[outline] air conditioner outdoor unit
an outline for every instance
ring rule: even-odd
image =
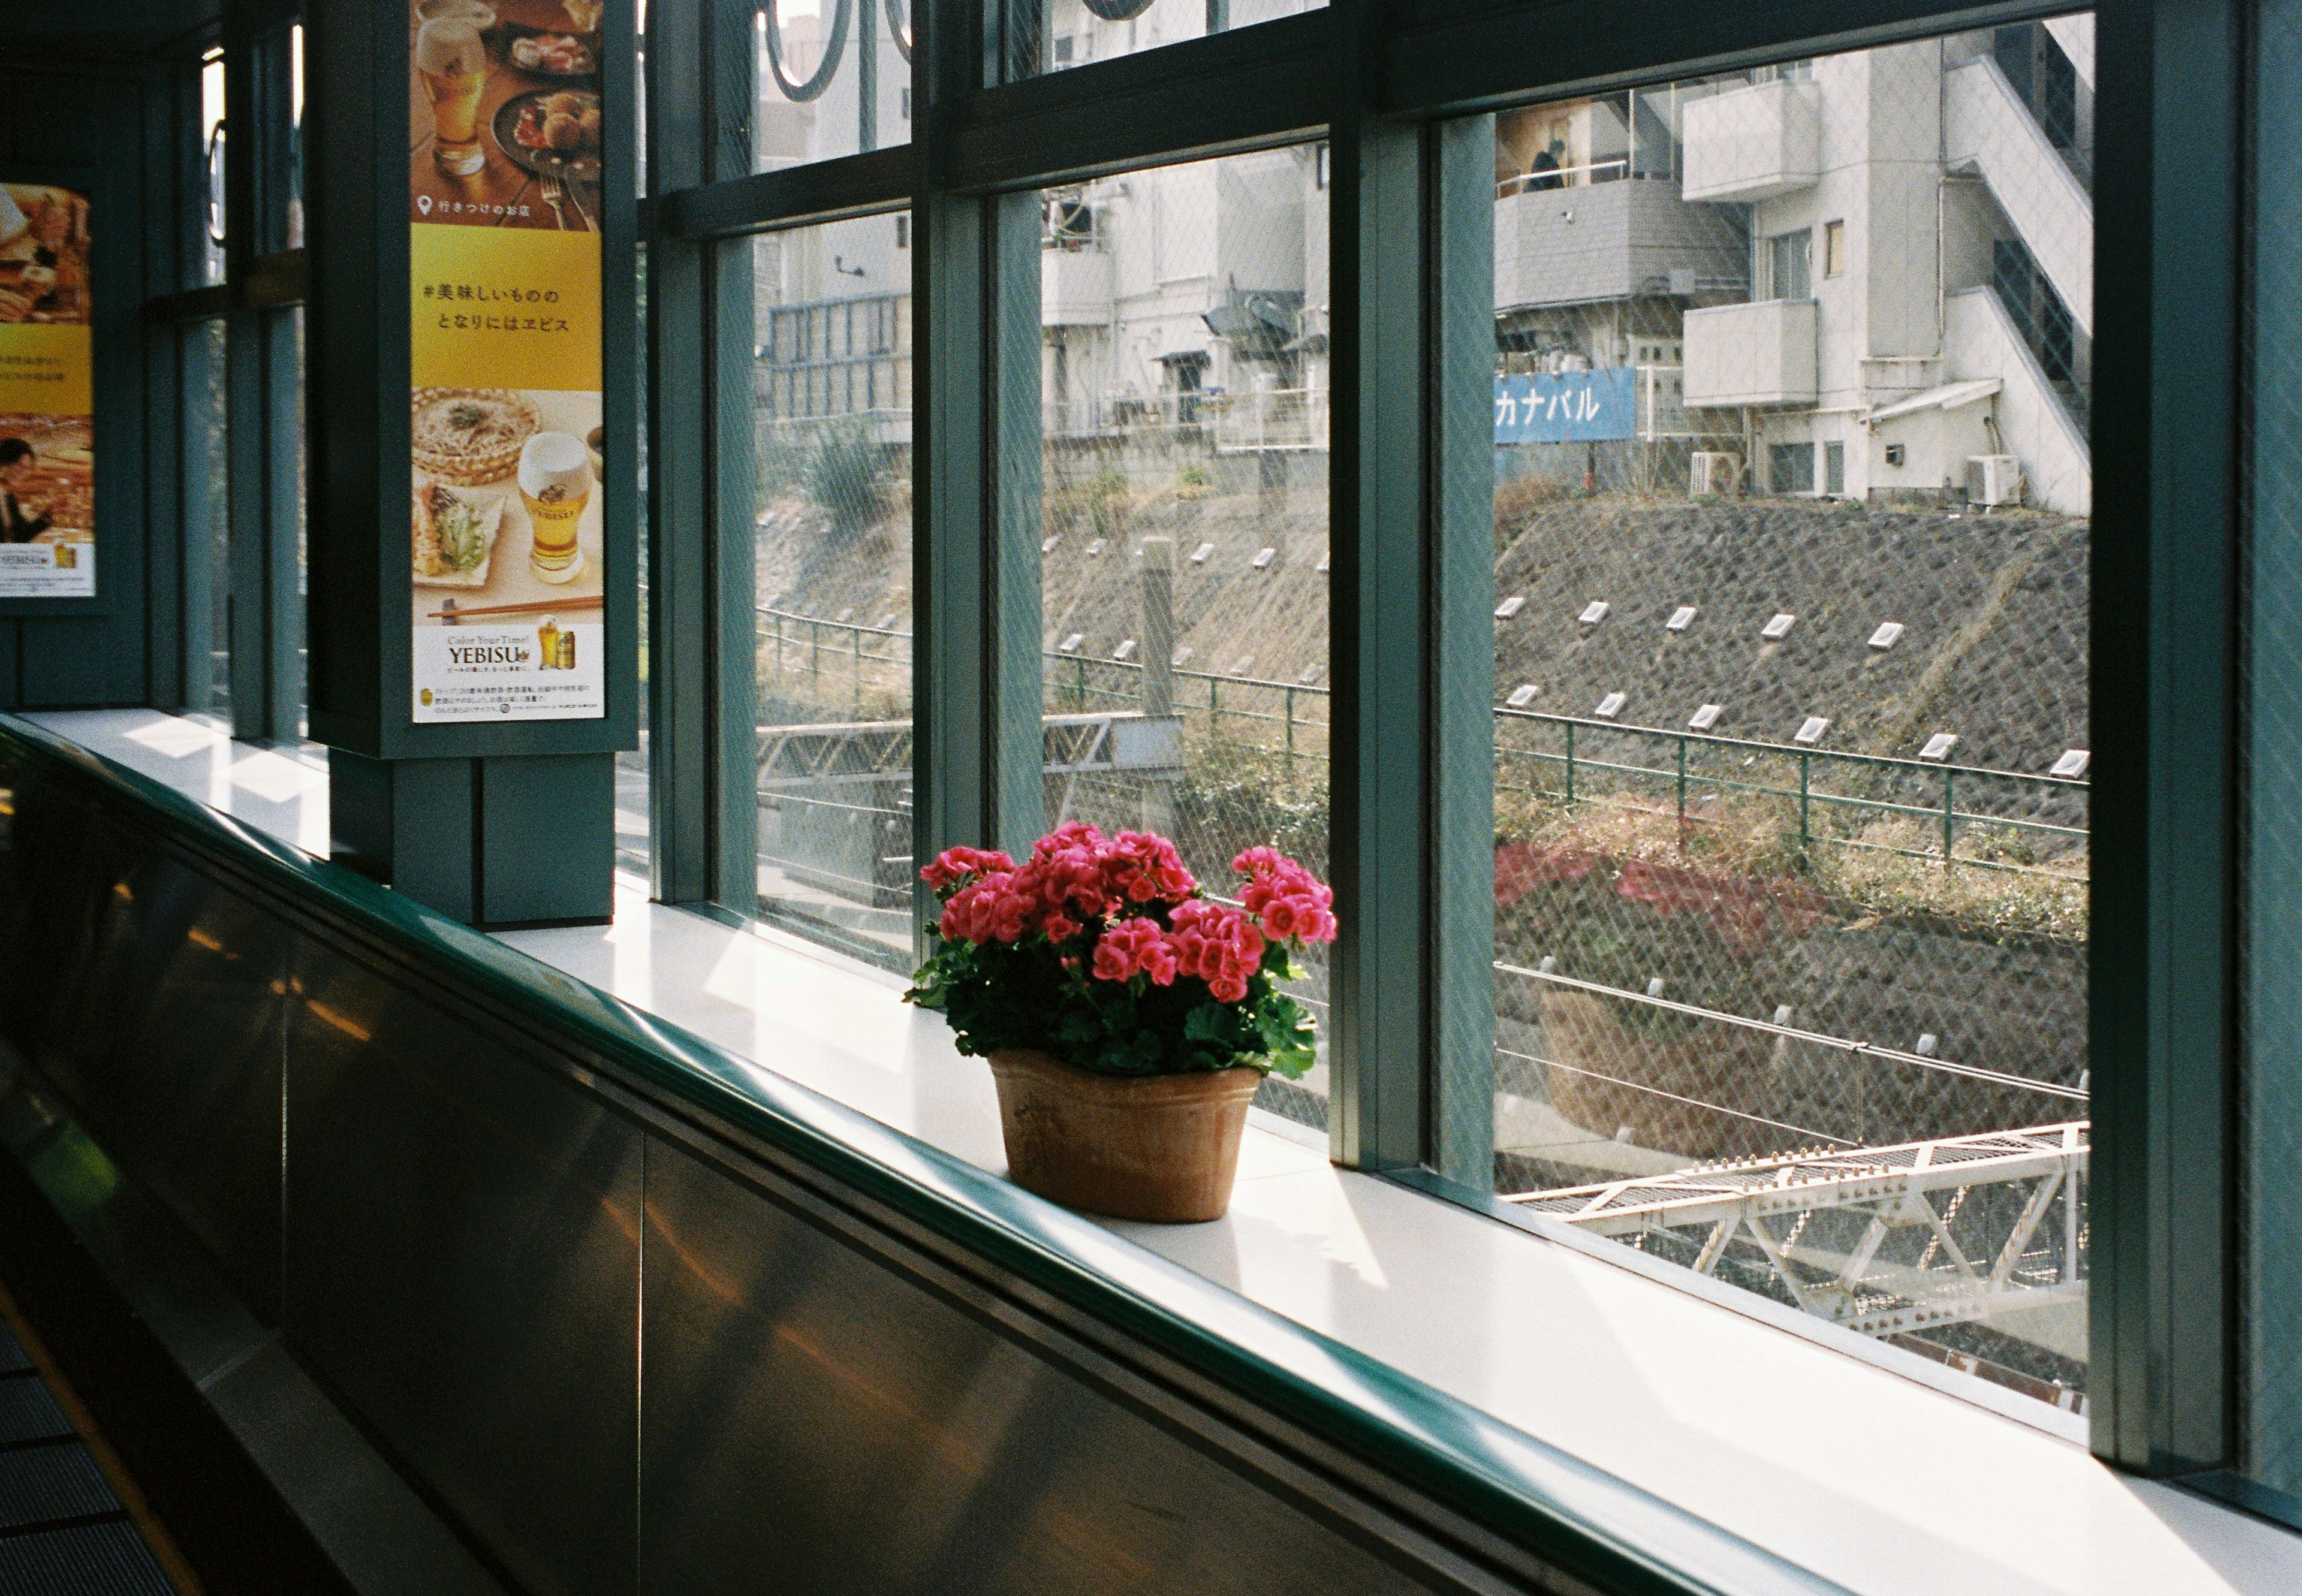
[[[1689,493],[1693,498],[1730,495],[1737,490],[1741,469],[1741,458],[1734,453],[1698,451],[1691,455]]]
[[[1966,460],[1966,491],[1969,502],[1980,506],[1994,507],[2019,502],[2021,488],[2021,473],[2018,458],[2005,455],[1969,456]]]

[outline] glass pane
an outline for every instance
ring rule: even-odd
[[[651,619],[649,574],[650,516],[648,500],[649,375],[645,332],[648,301],[647,249],[643,243],[637,248],[637,275],[635,397],[638,497],[636,509],[639,550],[637,566],[639,661],[637,693],[638,748],[617,754],[616,817],[617,867],[646,880],[650,876],[651,848],[649,701]]]
[[[907,213],[766,233],[752,242],[757,536],[760,903],[761,916],[907,973],[912,965],[911,315]]]
[[[911,11],[905,0],[769,0],[752,13],[755,71],[754,169],[767,171],[907,143],[911,140]]]
[[[205,203],[201,209],[200,237],[197,243],[198,282],[203,286],[218,284],[225,280],[224,242],[226,209],[225,189],[225,63],[220,47],[204,61],[201,72],[201,132]]]
[[[221,317],[189,323],[180,332],[183,403],[181,492],[183,542],[184,697],[187,710],[229,717],[231,595],[229,547],[226,356],[226,323]]]
[[[2264,0],[2261,8],[2256,170],[2252,562],[2244,699],[2249,726],[2245,1090],[2241,1097],[2240,1222],[2247,1263],[2240,1298],[2242,1468],[2256,1483],[2302,1499],[2302,1229],[2292,1214],[2302,1152],[2302,379],[2290,353],[2302,339],[2302,81],[2286,66],[2302,46],[2302,2]]]
[[[303,211],[304,93],[304,30],[300,22],[290,26],[287,49],[290,82],[290,168],[286,196],[286,218],[283,248],[299,248],[305,244]]]
[[[1248,846],[1271,844],[1329,875],[1328,423],[1325,323],[1326,196],[1316,147],[1306,146],[1138,172],[1041,195],[1042,592],[1046,824],[1076,819],[1172,836],[1197,878],[1219,896],[1237,890],[1230,861]],[[1267,1079],[1258,1102],[1311,1124],[1324,1126],[1324,1064],[1299,1083]],[[1326,948],[1315,948],[1295,989],[1326,1031]]]
[[[1325,0],[1007,0],[1006,78],[1011,80],[1035,76],[1321,8]]]
[[[1496,1188],[1516,1204],[2052,1403],[2082,1409],[2087,1370],[2088,609],[2092,36],[2083,17],[1941,38],[1499,113],[1494,209]]]

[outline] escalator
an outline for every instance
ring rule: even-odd
[[[1837,1588],[1354,1349],[1309,1331],[950,1156],[32,727],[0,717],[0,1141],[78,1234],[121,1268],[148,1269],[140,1313],[192,1326],[169,1346],[209,1371],[200,1387],[339,1564],[401,1562],[358,1589],[578,1592],[1819,1592]],[[430,1550],[347,1526],[343,1503],[398,1494],[434,1525]],[[317,1470],[313,1441],[282,1449],[281,1414],[231,1397],[250,1370],[298,1396],[300,1434],[340,1436]],[[342,1485],[357,1451],[389,1476]]]

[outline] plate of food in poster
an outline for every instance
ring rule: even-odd
[[[602,677],[602,530],[597,472],[585,440],[599,426],[600,398],[595,393],[445,387],[416,389],[412,395],[411,581],[414,589],[419,720],[449,720],[515,713],[529,718],[598,714]]]
[[[540,79],[578,80],[595,78],[600,63],[592,45],[578,35],[510,25],[506,30],[510,38],[506,51],[511,64],[522,71]]]
[[[601,101],[598,94],[573,89],[532,91],[509,99],[496,112],[494,135],[504,154],[514,163],[538,175],[559,174],[587,185],[597,185],[601,173],[600,159],[602,141]]]

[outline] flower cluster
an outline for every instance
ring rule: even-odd
[[[1250,878],[1241,898],[1247,912],[1256,917],[1266,933],[1276,940],[1296,939],[1306,944],[1333,942],[1337,936],[1337,921],[1332,911],[1333,892],[1296,862],[1264,846],[1248,849],[1234,859],[1233,870]]]
[[[921,872],[945,905],[936,928],[942,947],[919,973],[912,999],[948,1013],[963,1053],[1023,1046],[1049,1049],[1085,1067],[1123,1075],[1226,1067],[1243,1063],[1298,1077],[1316,1058],[1309,1017],[1276,983],[1294,974],[1289,950],[1336,939],[1332,893],[1300,865],[1267,847],[1249,848],[1232,862],[1245,882],[1238,905],[1207,898],[1168,839],[1128,830],[1109,837],[1086,822],[1071,822],[1043,836],[1021,865],[1004,853],[970,848],[948,849]]]
[[[1185,903],[1198,888],[1171,842],[1155,836],[1124,831],[1111,838],[1086,822],[1070,822],[1041,839],[1021,868],[1004,853],[961,847],[947,850],[920,873],[929,886],[949,895],[937,930],[946,941],[1017,943],[1035,932],[1053,943],[1068,942],[1098,921],[1112,920],[1137,906]]]
[[[1171,938],[1181,973],[1206,980],[1216,1001],[1234,1004],[1245,998],[1248,981],[1259,970],[1267,944],[1263,933],[1244,911],[1200,899],[1178,906],[1170,917],[1173,928]]]

